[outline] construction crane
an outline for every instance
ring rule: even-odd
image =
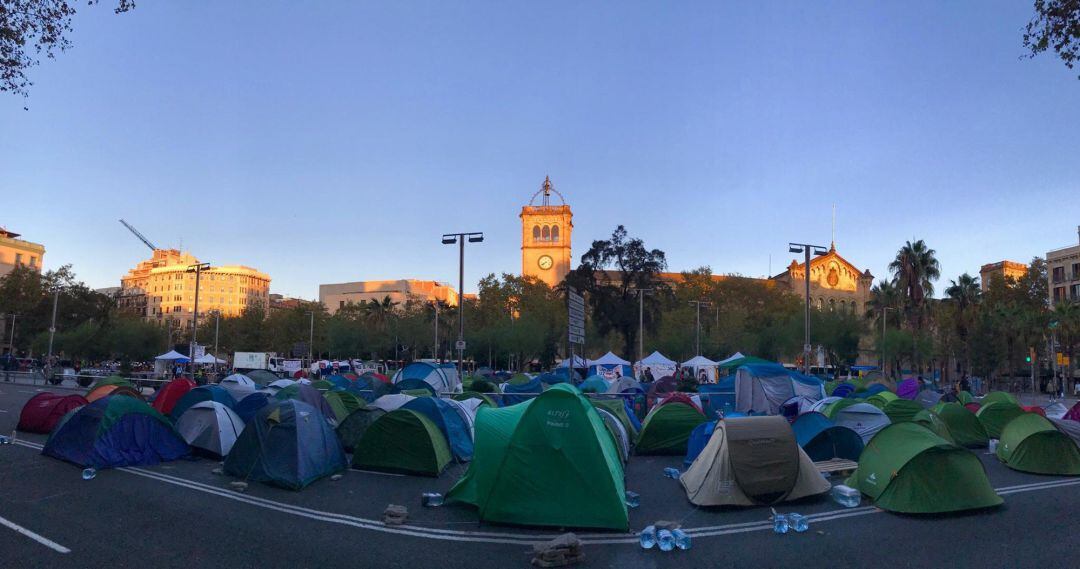
[[[118,220],[122,224],[130,231],[139,239],[152,250],[157,250],[158,248],[152,243],[142,234],[139,231],[122,219]]]

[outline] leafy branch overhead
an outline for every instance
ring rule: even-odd
[[[1030,49],[1029,57],[1033,57],[1049,49],[1053,49],[1069,69],[1073,69],[1080,58],[1080,0],[1034,0],[1035,14],[1026,27],[1023,39],[1024,47]]]
[[[41,56],[52,59],[60,52],[66,51],[72,45],[67,36],[72,31],[71,18],[75,15],[77,2],[66,0],[0,0],[0,91],[26,96],[32,83],[28,75],[29,68],[39,64]],[[118,0],[114,10],[117,14],[129,11],[135,7],[135,0]],[[97,4],[101,0],[88,0],[87,5]]]

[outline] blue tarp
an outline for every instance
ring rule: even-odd
[[[842,397],[847,397],[854,393],[855,389],[856,389],[854,385],[846,382],[843,382],[836,385],[833,389],[832,393],[828,394],[831,396]]]
[[[321,478],[347,469],[346,456],[335,433],[317,408],[297,399],[274,402],[260,410],[238,438],[224,464],[225,473],[245,479],[268,483],[291,489],[298,490]]]
[[[454,458],[460,462],[470,461],[473,455],[473,442],[469,434],[469,428],[462,416],[449,403],[434,397],[419,397],[408,402],[401,407],[418,412],[426,416],[438,426],[446,438]]]
[[[835,458],[839,458],[857,461],[862,453],[864,446],[860,435],[850,428],[836,425],[822,413],[810,412],[799,416],[791,425],[798,443],[812,460],[817,461],[829,460]]]
[[[220,403],[228,408],[233,409],[236,402],[230,393],[223,388],[217,385],[207,385],[203,386],[199,386],[189,391],[177,401],[170,413],[170,417],[175,421],[188,409],[195,404],[206,401],[212,401]]]
[[[687,453],[684,462],[684,466],[689,467],[697,457],[704,449],[712,435],[717,421],[710,421],[701,424],[694,428],[690,435],[687,445]]]
[[[245,423],[250,422],[256,415],[259,410],[268,405],[272,401],[272,397],[266,393],[262,392],[256,392],[246,396],[234,405],[233,410]]]
[[[49,438],[42,450],[42,454],[70,462],[82,467],[92,467],[98,469],[128,466],[145,466],[178,459],[188,455],[189,447],[164,416],[156,412],[126,412],[117,417],[107,418],[106,414],[113,399],[127,396],[120,395],[105,397],[73,411],[70,417],[59,426]],[[134,400],[140,405],[150,408],[143,402],[130,398],[123,403],[130,406]],[[103,421],[112,422],[103,429]]]

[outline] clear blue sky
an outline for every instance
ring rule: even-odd
[[[1002,258],[1022,261],[1075,241],[1080,215],[1080,80],[1053,55],[1024,60],[1020,36],[1033,8],[1026,1],[781,3],[561,2],[422,3],[142,1],[133,13],[115,16],[106,3],[78,9],[72,50],[33,69],[31,98],[0,96],[0,223],[47,246],[46,267],[70,263],[91,287],[111,286],[149,251],[116,221],[123,216],[160,245],[179,245],[213,264],[248,264],[271,274],[274,292],[314,298],[319,283],[402,277],[456,281],[457,251],[438,242],[442,232],[485,230],[488,241],[467,251],[467,291],[483,273],[520,271],[518,210],[548,174],[575,209],[574,259],[619,224],[667,254],[672,271],[710,265],[717,272],[762,276],[787,264],[789,240],[830,241],[831,205],[837,204],[837,248],[851,261],[879,276],[904,239],[923,238],[939,252],[944,280]]]

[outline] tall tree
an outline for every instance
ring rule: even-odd
[[[649,319],[655,325],[659,323],[660,305],[659,299],[669,288],[658,278],[667,266],[665,253],[657,249],[648,250],[641,239],[630,237],[624,226],[618,225],[610,239],[594,241],[590,249],[582,256],[580,265],[567,276],[566,283],[586,292],[594,323],[601,334],[606,334],[612,331],[618,332],[623,338],[623,355],[631,358],[635,353],[639,315],[637,293],[638,289],[654,289],[654,293],[645,299]]]
[[[928,247],[922,239],[913,242],[908,241],[899,249],[894,260],[890,263],[889,268],[896,283],[905,300],[905,310],[909,323],[914,331],[922,330],[925,320],[926,300],[933,296],[934,290],[933,282],[940,277],[940,267],[936,255],[936,251]]]
[[[1035,13],[1027,25],[1023,37],[1023,46],[1030,50],[1029,57],[1033,57],[1049,49],[1053,49],[1068,68],[1072,70],[1080,58],[1080,0],[1034,0]]]

